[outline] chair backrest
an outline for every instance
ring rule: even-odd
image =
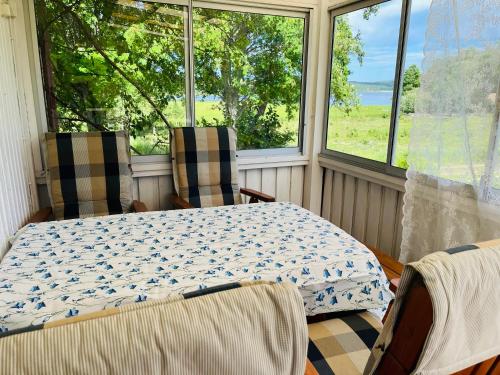
[[[234,129],[225,127],[206,127],[202,128],[192,127],[184,127],[182,128],[174,128],[171,132],[171,146],[175,188],[178,195],[195,207],[207,207],[236,204],[241,204],[238,181],[238,171],[236,159],[236,134]]]
[[[284,374],[303,375],[307,349],[307,328],[302,298],[296,286],[289,284],[245,283],[239,284],[233,283],[160,299],[106,308],[105,310],[37,325],[0,335],[0,374],[28,373],[59,374],[69,373],[160,374]]]
[[[392,340],[386,349],[374,373],[379,374],[404,375],[413,373],[422,354],[423,349],[433,324],[433,306],[430,294],[421,277],[418,273],[413,279],[403,301],[396,320],[394,324]],[[500,358],[496,356],[455,373],[462,375],[497,374],[500,373]]]
[[[132,181],[130,163],[129,141],[128,136],[123,130],[115,132],[59,133],[46,133],[47,180],[54,217],[60,219],[80,218],[129,212],[132,201]]]

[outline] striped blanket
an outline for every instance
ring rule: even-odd
[[[127,305],[94,313],[3,333],[0,339],[0,374],[26,374],[30,373],[51,374],[98,374],[102,373],[133,374],[291,374],[304,375],[307,346],[307,328],[302,299],[296,287],[288,283],[278,284],[255,282],[247,284],[236,283],[160,300]]]

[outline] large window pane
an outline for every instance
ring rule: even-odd
[[[124,0],[111,1],[107,0],[35,0],[35,5],[41,62],[49,127],[50,131],[78,131],[126,129],[130,132],[132,151],[137,154],[163,154],[168,152],[168,134],[166,122],[174,126],[184,126],[186,122],[185,85],[185,29],[186,9],[180,6],[140,1]]]
[[[422,69],[422,63],[428,12],[430,7],[430,0],[412,1],[408,30],[404,69],[398,121],[397,123],[394,150],[394,154],[392,162],[394,166],[406,169],[409,166],[407,161],[410,129],[412,123],[415,110],[415,102],[420,84],[420,77]]]
[[[381,4],[361,9],[334,17],[334,36],[330,90],[327,144],[327,149],[386,163],[390,126],[392,102],[399,36],[402,0],[392,0]]]
[[[195,113],[197,126],[235,126],[238,132],[238,148],[243,149],[256,149],[298,146],[299,139],[301,95],[301,85],[303,65],[303,47],[305,20],[300,18],[200,8],[194,8],[194,22],[195,92],[196,96]]]

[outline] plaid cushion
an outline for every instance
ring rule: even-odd
[[[209,127],[203,128],[186,127],[173,129],[171,145],[175,187],[179,196],[195,207],[208,207],[241,203],[241,197],[239,193],[238,174],[236,159],[236,134],[232,128],[220,127]]]
[[[342,314],[339,318],[327,320],[322,322],[309,324],[309,337],[308,360],[306,374],[309,375],[339,374],[343,375],[358,374],[362,374],[370,354],[371,350],[382,328],[382,323],[374,316],[367,312]]]
[[[61,133],[46,133],[48,185],[54,215],[56,219],[80,218],[128,212],[132,201],[132,183],[128,137],[124,131],[117,132]]]

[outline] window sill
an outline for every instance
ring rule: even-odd
[[[384,173],[374,171],[364,168],[333,159],[331,156],[326,156],[320,153],[319,158],[319,163],[321,167],[334,170],[381,185],[396,190],[404,192],[405,190],[405,186],[406,178],[403,178],[391,176]]]
[[[309,158],[301,154],[297,153],[298,154],[283,155],[249,156],[242,156],[238,157],[238,170],[260,169],[298,166],[306,166],[309,162]],[[134,178],[158,176],[172,175],[172,166],[169,155],[153,155],[140,157],[132,156],[132,175]],[[42,185],[46,183],[45,171],[40,171],[36,173],[36,179],[37,183]]]
[[[240,156],[237,158],[239,170],[257,169],[283,167],[287,166],[308,165],[309,158],[298,153],[294,154],[272,155],[257,156],[251,155]],[[132,165],[133,177],[142,177],[164,175],[169,175],[173,174],[170,156],[152,156],[150,157],[138,157],[132,158]]]

